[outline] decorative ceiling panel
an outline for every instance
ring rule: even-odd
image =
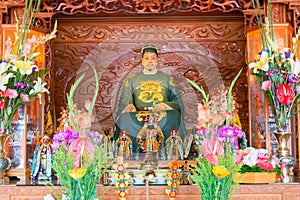
[[[219,11],[223,12],[242,11],[245,5],[249,4],[250,0],[240,0],[236,1],[220,0],[163,0],[165,1],[157,0],[99,0],[95,1],[85,0],[71,0],[59,1],[47,0],[43,2],[44,8],[47,12],[51,12],[60,13],[67,15],[74,15],[79,13],[90,14],[94,14],[102,12],[107,13],[115,13],[122,12],[126,13],[145,14],[153,13],[154,14],[160,13],[161,14],[165,13],[178,12],[189,12],[193,11],[202,12],[210,12]]]

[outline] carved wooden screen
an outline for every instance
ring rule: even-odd
[[[245,43],[243,16],[232,18],[212,18],[190,17],[185,19],[173,17],[168,19],[164,18],[130,18],[126,19],[100,18],[96,20],[73,20],[59,19],[58,26],[58,37],[53,41],[54,57],[53,61],[51,94],[58,118],[61,106],[66,106],[65,95],[73,83],[82,73],[86,73],[85,79],[79,87],[75,96],[80,105],[86,98],[92,98],[94,90],[94,81],[92,67],[96,67],[99,77],[100,90],[96,104],[96,111],[97,121],[94,128],[114,125],[115,114],[118,99],[124,79],[129,75],[142,69],[140,63],[141,58],[140,49],[144,43],[156,43],[159,47],[159,57],[162,70],[176,77],[185,106],[185,120],[186,126],[189,130],[194,126],[196,119],[196,107],[201,98],[200,94],[187,83],[185,77],[192,79],[203,86],[208,93],[223,83],[228,86],[241,67],[245,69],[236,85],[235,90],[240,108],[240,115],[244,130],[248,131],[247,84],[245,58]]]

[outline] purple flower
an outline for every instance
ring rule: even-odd
[[[280,72],[284,75],[288,76],[292,74],[291,73],[286,71],[284,71]]]
[[[19,88],[17,87],[23,88],[27,88],[30,86],[28,84],[21,82],[17,82],[16,84],[15,82],[15,87],[16,87]]]
[[[102,143],[101,142],[103,139],[103,134],[98,133],[100,132],[94,131],[89,131],[91,132],[87,132],[85,133],[94,145],[98,145]]]
[[[293,78],[288,78],[288,82],[294,84],[298,82],[298,81]]]
[[[205,138],[206,137],[206,133],[210,132],[206,129],[200,129],[202,130],[197,130],[195,134],[196,137],[199,138]]]
[[[78,133],[72,130],[61,130],[57,131],[52,140],[52,145],[54,150],[56,150],[61,145],[69,146],[74,140],[79,138]]]
[[[260,55],[262,54],[262,52],[266,52],[269,53],[269,50],[263,50],[257,53]]]
[[[289,52],[284,52],[285,58],[290,58],[291,53]]]
[[[232,126],[224,126],[219,129],[219,137],[221,141],[222,139],[222,141],[226,139],[241,138],[244,136],[244,132],[243,131]]]

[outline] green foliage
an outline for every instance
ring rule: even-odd
[[[69,197],[72,200],[88,200],[86,199],[92,200],[97,197],[97,190],[96,186],[102,176],[106,171],[109,165],[109,160],[105,152],[103,147],[96,147],[94,155],[94,160],[89,160],[86,154],[84,160],[87,167],[87,171],[83,177],[76,180],[70,176],[68,172],[73,169],[74,157],[73,153],[68,154],[67,148],[62,144],[55,152],[54,157],[54,161],[53,168],[56,172],[61,184],[63,187],[62,191],[58,191],[58,193],[62,193]],[[58,196],[57,194],[54,196]]]
[[[198,84],[191,80],[187,78],[186,79],[187,81],[201,93],[204,99],[203,100],[203,105],[208,106],[210,96],[209,98],[209,94],[206,94],[206,93],[203,87],[198,85]]]
[[[228,200],[238,185],[239,184],[233,181],[234,176],[240,169],[242,164],[236,164],[235,159],[235,153],[230,150],[229,147],[225,147],[224,156],[219,155],[218,157],[219,161],[218,165],[223,166],[230,171],[229,175],[223,178],[216,177],[212,171],[213,167],[211,163],[207,161],[205,157],[197,158],[198,164],[192,171],[191,179],[197,184],[201,191],[201,196],[202,200]]]
[[[73,98],[75,92],[77,88],[83,79],[85,75],[86,74],[82,74],[75,82],[71,87],[70,90],[70,92],[71,93],[67,94],[67,100],[69,107],[69,111],[70,115],[69,119],[72,126],[76,132],[78,132],[78,128],[74,121],[73,116],[77,115],[75,114]],[[98,94],[97,92],[96,94]]]
[[[264,170],[260,167],[256,165],[255,165],[251,167],[247,165],[243,165],[239,171],[239,173],[244,174],[242,173],[251,172],[270,172],[268,173],[274,172],[278,175],[280,176],[281,174],[282,173],[280,168],[279,165],[276,165],[276,166],[273,171],[265,170]]]

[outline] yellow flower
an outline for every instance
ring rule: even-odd
[[[231,173],[223,166],[214,166],[212,170],[213,174],[217,177],[219,178],[223,178],[229,175]]]
[[[30,61],[16,60],[18,61],[14,61],[13,64],[14,64],[13,68],[16,72],[17,69],[19,69],[21,74],[23,75],[27,74],[25,75],[30,75],[32,73],[33,69],[33,68],[37,69],[36,65],[32,64],[34,63]]]
[[[78,169],[73,169],[69,170],[68,174],[74,179],[77,180],[81,178],[86,174],[87,170],[86,168],[76,168]]]

